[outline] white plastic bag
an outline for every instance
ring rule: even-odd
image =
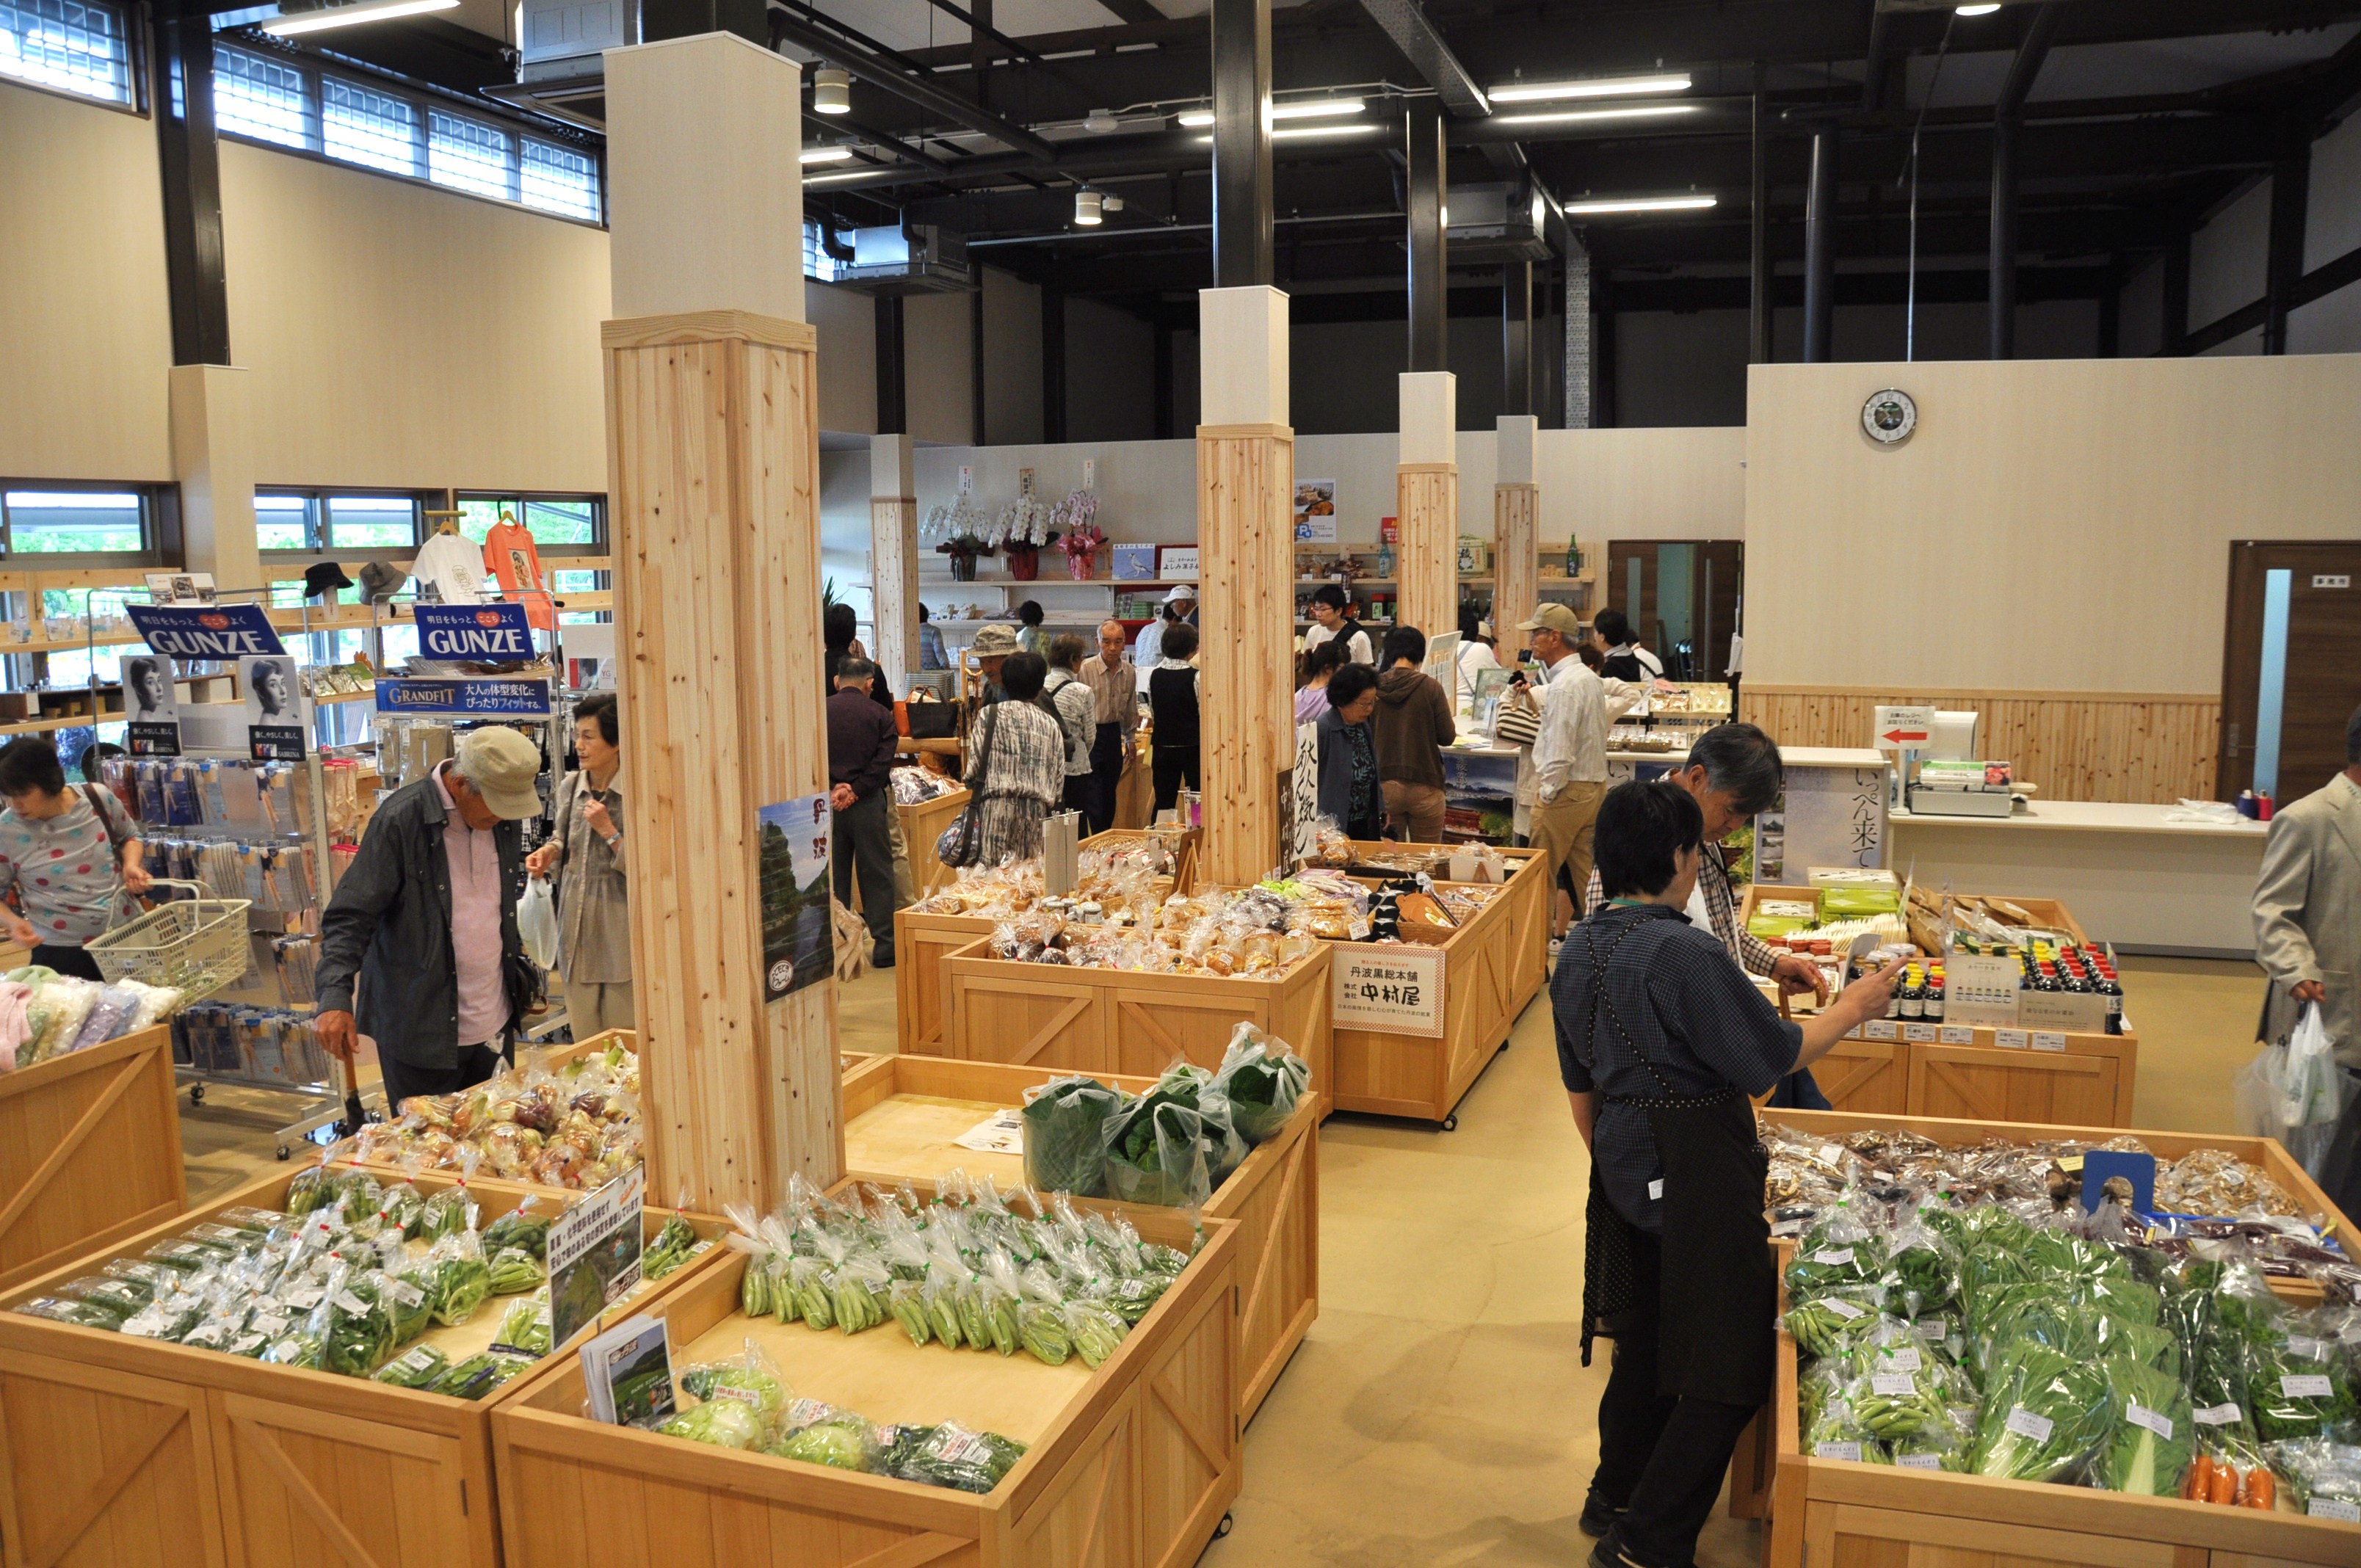
[[[2234,1081],[2242,1133],[2276,1138],[2312,1173],[2323,1161],[2345,1102],[2345,1088],[2334,1062],[2333,1045],[2316,1004],[2306,1004],[2287,1041],[2266,1045]]]
[[[520,903],[517,916],[520,932],[527,955],[544,970],[554,968],[558,960],[559,930],[552,888],[548,879],[537,876],[531,879]]]

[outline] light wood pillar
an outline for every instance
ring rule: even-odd
[[[1457,466],[1455,461],[1455,376],[1446,371],[1404,372],[1400,377],[1400,452],[1397,515],[1399,537],[1396,552],[1399,591],[1397,623],[1416,627],[1431,638],[1457,629]]]
[[[260,561],[254,500],[253,444],[246,369],[226,365],[172,366],[169,373],[169,398],[174,476],[179,487],[185,566],[192,571],[209,572],[221,590],[253,590],[266,587]]]
[[[1515,630],[1518,623],[1531,619],[1537,606],[1539,488],[1535,481],[1538,420],[1532,415],[1501,415],[1496,422],[1496,467],[1492,623],[1502,656],[1527,645],[1529,634]]]
[[[895,692],[906,691],[910,674],[919,666],[917,511],[913,438],[906,434],[882,434],[872,437],[872,578],[875,641],[872,652]]]
[[[821,661],[816,334],[801,316],[798,69],[791,60],[719,33],[609,51],[606,57],[614,319],[603,332],[626,792],[626,852],[652,1192],[710,1212],[731,1201],[769,1207],[795,1171],[825,1184],[842,1171],[834,978],[767,1000],[759,869],[760,808],[825,792],[827,766]]]
[[[1199,881],[1236,887],[1257,881],[1280,864],[1280,774],[1293,765],[1293,435],[1288,422],[1288,297],[1273,287],[1250,286],[1201,291],[1201,378],[1203,422],[1197,429],[1198,519],[1202,604],[1201,740],[1204,832],[1198,865]]]

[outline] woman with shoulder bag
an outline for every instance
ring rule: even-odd
[[[1063,797],[1068,746],[1059,720],[1037,703],[1047,674],[1047,663],[1038,653],[1009,654],[999,676],[1008,699],[987,707],[972,730],[973,755],[965,779],[972,797],[960,817],[938,840],[938,854],[946,866],[995,865],[1040,854],[1042,821]]]
[[[534,878],[558,873],[558,972],[563,976],[568,1016],[577,1041],[610,1029],[636,1027],[625,867],[621,849],[619,729],[615,694],[599,690],[584,696],[575,710],[576,751],[581,767],[566,774],[557,790],[555,834],[526,858],[527,870]]]

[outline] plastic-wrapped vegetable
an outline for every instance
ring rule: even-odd
[[[492,1349],[453,1365],[433,1386],[434,1391],[470,1401],[483,1398],[507,1382],[533,1368],[533,1359]]]
[[[670,1419],[658,1429],[663,1434],[698,1442],[747,1451],[761,1447],[763,1429],[759,1416],[748,1406],[729,1399],[704,1402]]]
[[[689,1222],[677,1212],[668,1216],[654,1241],[642,1254],[642,1277],[651,1282],[663,1279],[686,1263],[698,1245],[698,1238]]]
[[[323,1341],[321,1369],[350,1376],[366,1376],[386,1359],[395,1344],[392,1317],[379,1299],[375,1278],[360,1271],[346,1271],[340,1277],[332,1275],[327,1293],[313,1313],[310,1331]]]
[[[2029,1343],[2010,1349],[1990,1381],[1969,1466],[1974,1474],[2021,1480],[2057,1481],[2072,1479],[2104,1442],[2114,1409],[2107,1376],[2092,1362],[2072,1359],[2042,1344]]]
[[[1205,1120],[1197,1110],[1163,1097],[1160,1087],[1104,1123],[1108,1192],[1121,1201],[1168,1207],[1202,1208],[1212,1191]]]
[[[2361,1409],[2356,1406],[2352,1371],[2335,1343],[2306,1333],[2274,1334],[2254,1344],[2247,1372],[2252,1415],[2257,1434],[2265,1443],[2313,1438],[2343,1442],[2361,1436]]]
[[[406,1388],[422,1389],[429,1387],[447,1371],[449,1364],[445,1354],[433,1345],[415,1345],[389,1362],[373,1375],[373,1381]]]
[[[753,1413],[765,1438],[786,1422],[791,1396],[776,1368],[751,1339],[740,1358],[693,1365],[681,1373],[681,1390],[701,1401],[736,1403]]]
[[[538,1258],[520,1246],[507,1245],[492,1253],[488,1266],[491,1293],[495,1295],[514,1295],[536,1289],[546,1282],[546,1272]],[[487,1233],[486,1247],[491,1245]]]
[[[433,1283],[431,1309],[436,1322],[452,1327],[468,1321],[492,1291],[490,1272],[477,1232],[463,1231],[436,1243],[428,1256]]]
[[[433,1321],[433,1301],[428,1288],[408,1277],[381,1273],[375,1281],[378,1299],[389,1316],[394,1345],[405,1344],[423,1333]]]
[[[875,1464],[880,1472],[904,1480],[954,1488],[981,1495],[989,1493],[1023,1456],[1027,1446],[995,1433],[974,1431],[952,1421],[935,1427],[896,1427],[881,1431],[882,1448]]]
[[[1248,1023],[1239,1023],[1212,1082],[1228,1102],[1232,1125],[1249,1147],[1261,1143],[1279,1132],[1310,1086],[1311,1068],[1281,1041],[1263,1035]]]
[[[859,1415],[839,1409],[798,1427],[766,1451],[778,1457],[853,1471],[871,1470],[879,1445],[875,1428]]]
[[[1087,1076],[1060,1078],[1030,1091],[1023,1113],[1025,1173],[1027,1183],[1044,1191],[1064,1191],[1085,1197],[1103,1196],[1107,1190],[1106,1153],[1102,1133],[1106,1120],[1123,1109],[1124,1095]]]
[[[887,1290],[891,1280],[885,1266],[873,1255],[853,1256],[827,1274],[825,1281],[837,1325],[848,1336],[879,1326],[888,1320]]]
[[[2287,1482],[2290,1501],[2297,1511],[2313,1517],[2361,1524],[2361,1445],[2315,1439],[2273,1442],[2265,1451],[2271,1464]]]
[[[497,1343],[535,1357],[546,1354],[550,1349],[552,1324],[549,1303],[544,1295],[518,1299],[511,1302],[504,1313],[496,1338]]]
[[[1929,1226],[1914,1222],[1898,1230],[1890,1239],[1888,1258],[1894,1289],[1899,1299],[1895,1305],[1912,1318],[1946,1310],[1957,1300],[1960,1286],[1960,1256],[1955,1247]]]
[[[1803,1236],[1785,1271],[1785,1278],[1791,1302],[1806,1299],[1838,1287],[1873,1285],[1881,1279],[1887,1264],[1886,1245],[1846,1203],[1839,1203],[1836,1211]]]
[[[1781,1321],[1806,1355],[1825,1356],[1839,1353],[1848,1343],[1878,1328],[1884,1294],[1883,1288],[1874,1284],[1828,1289],[1790,1307]]]
[[[415,1224],[408,1233],[412,1237],[432,1242],[467,1229],[467,1212],[471,1201],[463,1185],[437,1190],[425,1197],[420,1205]]]
[[[1121,1316],[1091,1299],[1067,1302],[1061,1310],[1067,1334],[1074,1351],[1090,1369],[1096,1369],[1115,1353],[1130,1328]]]
[[[1874,1464],[1891,1464],[1891,1454],[1884,1443],[1860,1417],[1847,1388],[1839,1387],[1828,1394],[1818,1406],[1815,1419],[1802,1433],[1803,1452],[1816,1458]]]
[[[2117,1356],[2102,1363],[2114,1393],[2114,1428],[2093,1467],[2092,1481],[2107,1489],[2158,1497],[2177,1496],[2184,1472],[2195,1457],[2195,1429],[2187,1395],[2177,1378],[2148,1365]]]
[[[517,1247],[537,1261],[545,1258],[547,1230],[555,1216],[544,1201],[530,1196],[520,1202],[515,1209],[495,1220],[483,1233],[484,1245],[495,1257],[502,1248]]]

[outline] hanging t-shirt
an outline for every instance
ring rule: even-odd
[[[544,590],[537,548],[532,534],[524,527],[504,520],[489,531],[483,551],[483,564],[511,597],[524,603],[529,623],[537,630],[554,630],[556,619],[549,595]]]
[[[433,535],[420,549],[411,570],[420,587],[421,597],[435,597],[445,603],[477,603],[482,601],[487,582],[482,555],[473,543],[456,532]]]

